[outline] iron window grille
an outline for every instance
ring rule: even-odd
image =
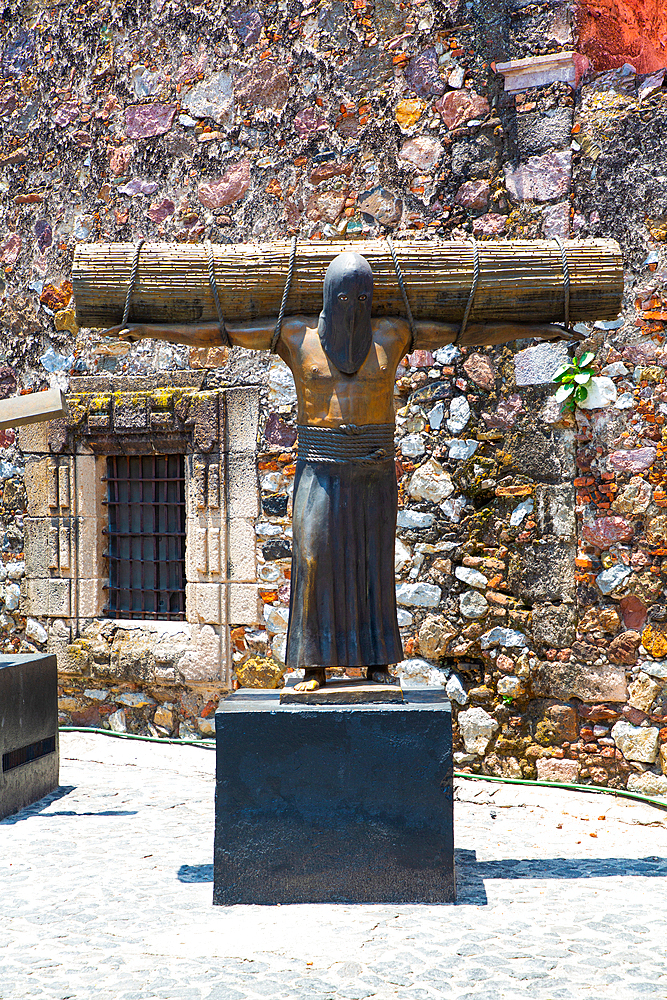
[[[116,618],[184,620],[185,616],[185,492],[184,459],[182,455],[114,456],[107,458],[108,529],[104,529],[108,539],[109,580],[104,616]]]

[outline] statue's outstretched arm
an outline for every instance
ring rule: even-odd
[[[206,323],[194,324],[158,324],[144,323],[120,325],[104,331],[104,336],[115,337],[131,343],[141,339],[157,339],[193,347],[211,347],[223,345],[223,339],[219,323],[211,321]],[[275,320],[267,319],[259,319],[245,323],[226,323],[227,334],[232,345],[253,349],[269,349],[275,326]]]
[[[557,325],[501,322],[493,323],[468,323],[462,337],[459,339],[460,325],[443,323],[432,321],[419,321],[415,324],[416,332],[414,343],[414,349],[432,350],[455,342],[461,346],[491,346],[527,338],[536,338],[549,341],[563,339],[581,339],[580,336]]]

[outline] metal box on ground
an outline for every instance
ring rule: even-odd
[[[57,665],[55,655],[0,655],[0,819],[10,815],[38,800],[58,786],[59,774],[59,755],[57,721]]]

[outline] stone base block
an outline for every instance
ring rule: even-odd
[[[408,689],[403,703],[318,706],[279,705],[279,691],[244,689],[222,701],[216,715],[217,760],[214,867],[214,903],[223,905],[334,902],[349,903],[454,902],[455,896],[454,866],[451,708],[443,693],[432,689]]]
[[[59,759],[57,717],[57,664],[55,655],[2,655],[0,659],[0,819],[5,817],[38,800],[58,786],[59,772]]]

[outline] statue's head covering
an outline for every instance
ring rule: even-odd
[[[338,369],[348,375],[353,375],[359,370],[368,355],[372,341],[371,317],[373,279],[372,270],[365,258],[355,252],[345,252],[338,255],[330,264],[325,274],[322,311],[319,320],[319,336],[325,353]]]

